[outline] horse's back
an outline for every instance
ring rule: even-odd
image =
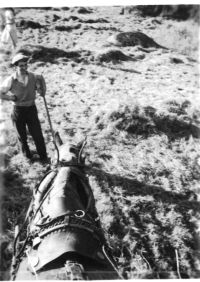
[[[104,251],[100,242],[85,230],[77,230],[72,228],[64,232],[52,233],[42,240],[42,241],[36,249],[31,249],[30,252],[26,252],[26,256],[22,261],[16,274],[15,280],[32,280],[36,279],[41,280],[77,280],[75,279],[69,279],[73,273],[68,274],[66,267],[66,262],[69,261],[75,262],[81,265],[81,272],[84,280],[120,279],[113,266],[112,262]]]

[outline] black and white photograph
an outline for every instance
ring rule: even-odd
[[[0,11],[0,281],[29,280],[129,280],[200,279],[200,75],[200,50],[199,46],[200,32],[200,3],[170,3],[143,1],[29,1],[8,1],[1,2]]]

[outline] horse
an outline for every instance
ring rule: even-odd
[[[11,271],[11,280],[96,280],[121,279],[120,275],[118,270],[110,248],[106,240],[99,216],[95,206],[95,199],[85,171],[85,159],[82,155],[86,140],[76,145],[67,143],[64,144],[57,131],[55,134],[55,142],[58,149],[56,161],[53,162],[53,168],[49,169],[35,189],[25,218],[24,223],[16,235],[14,243],[14,250],[13,261]],[[24,240],[20,241],[21,236]]]

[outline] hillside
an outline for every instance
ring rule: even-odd
[[[199,139],[200,116],[199,105],[199,45],[197,40],[199,33],[199,23],[191,18],[186,21],[163,17],[143,15],[136,10],[125,7],[94,7],[34,8],[16,8],[16,19],[20,46],[17,48],[31,56],[29,70],[44,75],[47,85],[46,98],[54,129],[59,131],[62,139],[77,143],[87,135],[87,145],[85,149],[87,172],[103,227],[121,273],[125,279],[146,278],[200,278],[199,225],[199,195],[200,166],[199,155],[200,148]],[[16,136],[10,118],[13,106],[5,100],[1,105],[2,112],[1,121],[1,162],[1,177],[4,187],[1,197],[1,281],[9,278],[8,270],[11,262],[15,223],[22,223],[34,188],[41,179],[47,169],[38,162],[31,164],[24,158],[18,148]],[[49,156],[55,153],[43,99],[38,96],[37,105]],[[11,53],[1,50],[0,59],[1,81],[12,72],[10,61]],[[33,143],[30,137],[31,148],[35,150]]]

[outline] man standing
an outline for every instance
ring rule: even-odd
[[[12,64],[15,68],[15,72],[4,81],[0,87],[0,98],[4,100],[14,101],[14,106],[12,116],[12,120],[15,127],[17,131],[18,139],[23,153],[27,158],[31,160],[33,156],[30,151],[27,141],[27,135],[26,126],[27,126],[36,146],[37,151],[39,156],[42,163],[48,162],[47,156],[46,149],[39,119],[38,118],[37,109],[35,104],[36,92],[37,90],[41,96],[44,96],[46,92],[46,86],[45,81],[42,75],[37,75],[31,72],[27,72],[27,65],[29,57],[28,57],[23,54],[19,53],[13,57]],[[11,95],[6,94],[10,91]]]

